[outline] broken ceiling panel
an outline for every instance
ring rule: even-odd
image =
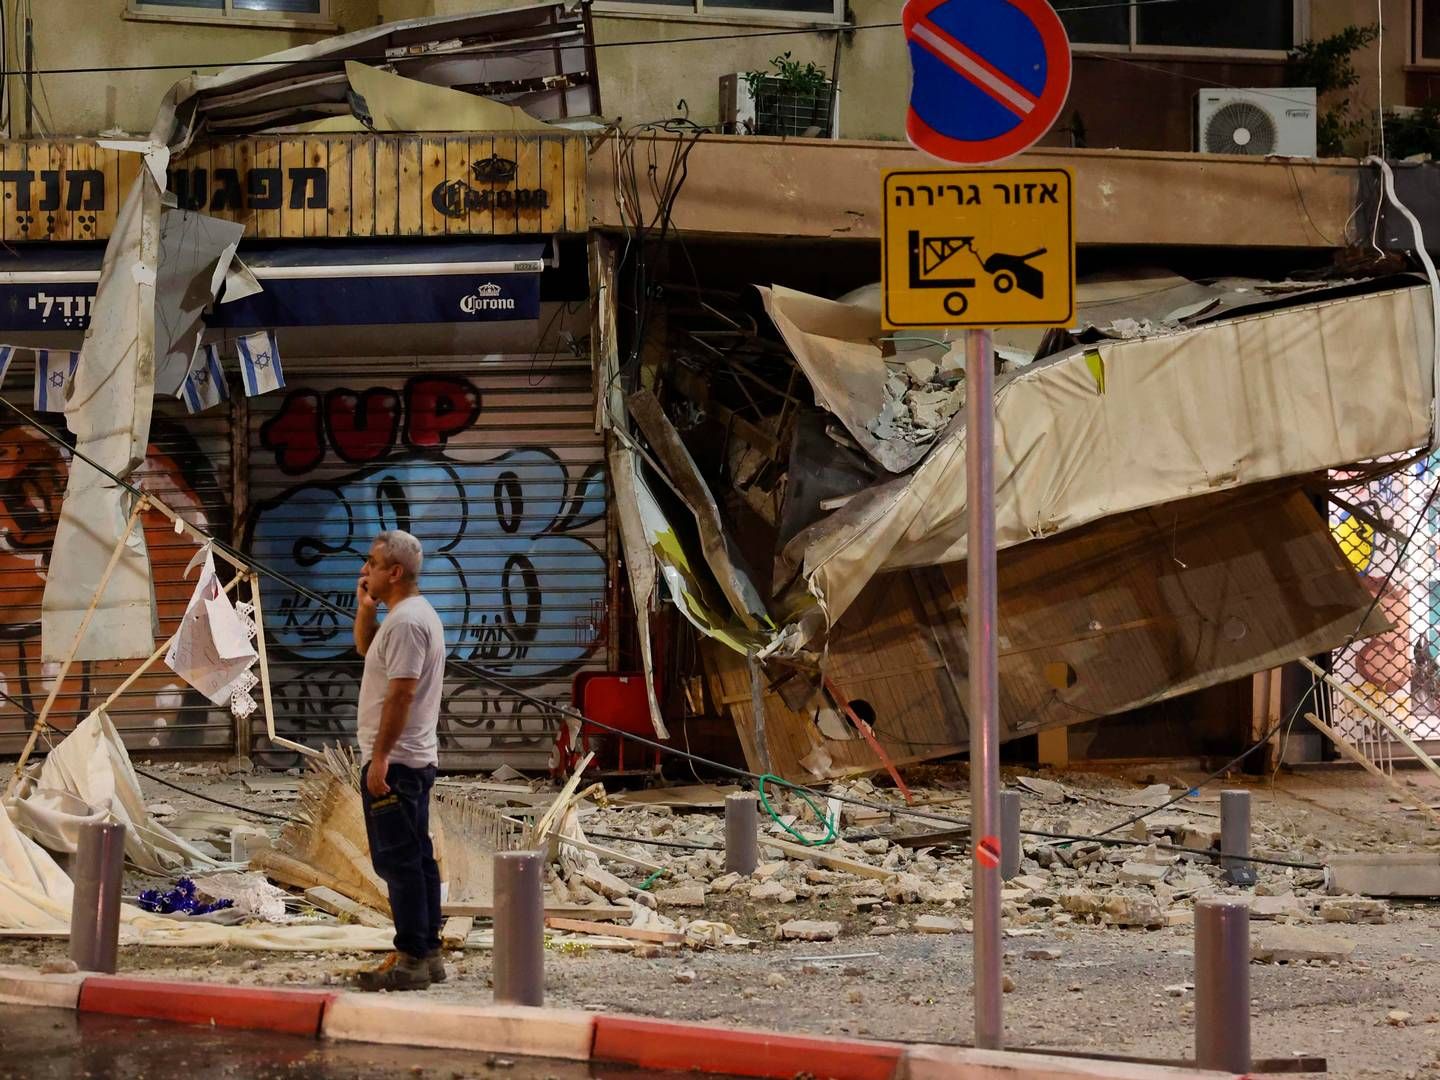
[[[996,394],[996,541],[1003,549],[1117,514],[1201,494],[1369,460],[1425,444],[1430,434],[1433,333],[1428,288],[1408,287],[1295,306],[1151,338],[1083,346],[1026,367],[1003,383]],[[820,606],[823,622],[835,623],[869,580],[883,571],[964,561],[966,550],[965,431],[956,429],[937,442],[913,473],[860,493],[792,540],[782,555]],[[809,318],[807,335],[845,343],[859,338],[858,327]],[[779,638],[771,651],[794,652],[816,628],[814,618]],[[777,291],[772,299],[783,318],[791,300]],[[829,314],[804,299],[802,310]]]

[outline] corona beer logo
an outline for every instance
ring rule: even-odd
[[[501,296],[503,291],[499,285],[492,281],[476,288],[474,293],[464,296],[460,302],[461,311],[468,315],[474,315],[489,311],[513,311],[517,303],[514,298]]]

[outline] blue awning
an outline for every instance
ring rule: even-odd
[[[226,328],[476,322],[538,319],[540,302],[540,277],[546,265],[548,240],[494,241],[300,244],[242,247],[239,255],[265,289],[262,293],[229,303],[220,302],[206,320],[207,325]],[[85,330],[99,277],[103,249],[38,244],[0,253],[0,331]]]

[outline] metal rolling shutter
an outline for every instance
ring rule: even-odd
[[[37,712],[44,703],[54,667],[40,662],[40,605],[53,537],[68,474],[69,454],[7,412],[0,419],[0,636],[0,689]],[[226,405],[192,418],[178,402],[156,399],[149,459],[135,483],[158,496],[190,521],[227,540],[231,539],[231,413]],[[179,680],[160,660],[110,708],[110,714],[131,750],[163,754],[200,748],[211,752],[233,748],[233,718]],[[185,581],[184,568],[199,548],[188,539],[176,535],[164,517],[152,511],[144,519],[161,621],[156,647],[173,633],[193,590],[194,578]],[[68,731],[138,667],[140,661],[85,662],[73,666],[49,719],[60,730]],[[18,752],[31,722],[22,710],[0,698],[0,754]],[[7,381],[5,396],[28,411],[33,400],[24,351]],[[64,432],[63,416],[47,414],[39,419]]]
[[[385,528],[405,528],[421,538],[426,556],[421,588],[446,623],[448,654],[547,701],[568,701],[574,673],[605,666],[606,488],[602,439],[596,432],[589,362],[522,356],[413,361],[412,367],[338,359],[306,372],[287,362],[287,388],[249,401],[248,542],[253,555],[353,611],[358,570],[375,534]],[[361,662],[353,647],[351,624],[275,582],[265,582],[263,597],[278,734],[314,745],[353,739]],[[446,768],[545,767],[553,739],[556,714],[450,667],[441,718],[441,765]],[[257,716],[255,760],[276,765],[293,764],[293,755],[270,749]]]

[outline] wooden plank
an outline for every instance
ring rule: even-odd
[[[395,236],[401,231],[399,197],[401,169],[401,140],[393,136],[382,136],[376,144],[374,177],[375,193],[375,236]]]
[[[446,181],[446,170],[445,141],[441,138],[427,138],[422,141],[421,155],[420,196],[423,200],[421,211],[422,234],[429,236],[444,235],[447,218],[435,208],[431,195],[434,189]]]
[[[95,233],[98,238],[108,238],[113,232],[119,209],[129,191],[122,169],[123,158],[139,159],[139,155],[95,147],[95,167],[105,175],[106,195],[101,209],[96,212]]]
[[[663,871],[665,867],[650,861],[613,850],[589,841],[557,834],[555,840],[562,845],[567,845],[619,862],[653,873]]]
[[[299,189],[296,181],[299,171],[308,166],[305,141],[298,139],[285,139],[278,142],[279,162],[281,173],[282,199],[280,212],[280,236],[287,238],[300,238],[305,235],[306,213],[302,201],[299,207],[294,207],[292,193]]]
[[[305,204],[304,215],[303,236],[311,238],[322,238],[328,235],[328,210],[326,206],[310,207],[311,196],[314,191],[314,187],[307,182],[293,185]],[[333,177],[329,177],[329,140],[312,138],[304,141],[305,158],[304,163],[307,169],[318,170],[326,174],[327,204],[333,195]],[[287,176],[287,188],[293,183]]]
[[[358,237],[372,237],[376,231],[376,193],[375,186],[377,153],[380,145],[376,139],[361,137],[352,141],[350,149],[351,173],[351,234]]]
[[[233,219],[244,226],[246,237],[254,237],[257,226],[257,217],[246,186],[249,175],[256,162],[256,144],[252,138],[233,141],[232,164],[239,176],[242,202]]]
[[[587,165],[587,141],[582,137],[568,135],[565,139],[565,216],[564,231],[574,233],[585,233],[589,226],[589,215],[585,181]]]
[[[539,232],[549,234],[565,232],[565,138],[542,137],[540,144],[540,186],[547,194],[547,203],[541,214]]]
[[[517,228],[517,211],[514,195],[517,183],[513,182],[497,184],[494,189],[496,203],[493,221],[493,232],[497,235],[515,235]],[[517,150],[518,138],[514,135],[497,135],[495,139],[494,153],[500,158],[517,162]]]
[[[540,142],[537,136],[518,136],[515,158],[517,164],[516,189],[528,194],[542,187]],[[542,233],[543,209],[537,204],[532,202],[526,205],[516,205],[516,231],[523,234]]]
[[[19,190],[17,184],[10,182],[3,185],[3,240],[8,241],[18,241],[27,238],[26,215],[19,207]],[[22,142],[8,141],[3,144],[3,169],[8,172],[22,171],[25,167],[25,147]]]
[[[493,200],[495,187],[475,179],[467,166],[466,176],[469,183],[486,197],[486,206],[474,209],[467,215],[467,229],[473,235],[489,235],[493,233],[494,223],[494,211]],[[494,152],[494,138],[490,136],[475,135],[468,139],[468,154],[470,162],[481,162],[491,157]]]
[[[332,237],[348,237],[353,234],[351,221],[352,205],[352,158],[351,153],[352,139],[348,137],[332,137],[327,142],[329,177],[325,235]]]
[[[474,918],[470,916],[452,916],[447,918],[442,928],[441,934],[442,946],[448,949],[456,949],[463,948],[474,924]]]
[[[380,929],[390,928],[393,924],[391,920],[368,906],[359,903],[325,886],[317,886],[306,889],[304,896],[314,906],[343,919],[348,919],[364,926]]]
[[[544,911],[547,918],[551,916],[581,918],[599,921],[610,921],[633,918],[633,910],[626,906],[610,905],[606,906],[592,905],[562,904],[547,901]],[[469,916],[473,918],[493,918],[495,908],[493,904],[476,904],[460,902],[442,904],[442,915],[447,917],[456,916]]]
[[[243,178],[240,185],[241,201],[237,208],[226,194],[222,205],[217,201],[221,195],[227,191],[227,187],[222,181],[222,172],[236,169],[237,143],[232,140],[223,140],[212,147],[210,155],[210,174],[208,180],[210,194],[208,214],[220,219],[230,221],[237,221],[244,215]]]
[[[70,216],[65,209],[63,179],[69,168],[70,148],[72,144],[61,142],[50,143],[48,167],[41,167],[53,176],[58,174],[60,183],[55,189],[58,193],[58,204],[48,210],[42,211],[39,220],[43,221],[45,231],[51,240],[66,241],[72,239],[72,233]],[[42,174],[37,176],[38,196],[43,199],[51,191]]]
[[[469,140],[463,136],[454,136],[445,138],[444,145],[445,174],[442,182],[447,183],[458,181],[471,182]],[[455,217],[442,215],[445,232],[452,235],[465,235],[471,232],[469,217],[474,211]],[[431,199],[433,195],[427,193],[427,199]]]
[[[280,237],[283,232],[282,224],[285,201],[285,183],[282,169],[281,140],[271,137],[262,137],[255,141],[254,170],[267,170],[279,176],[278,183],[281,201],[278,206],[254,211],[254,232],[257,237],[272,238]],[[247,206],[250,197],[247,187]]]
[[[96,239],[95,222],[95,211],[84,210],[83,203],[71,210],[71,192],[73,187],[77,197],[88,194],[89,188],[81,183],[83,175],[94,171],[96,162],[96,149],[93,143],[86,141],[77,141],[69,147],[69,175],[65,178],[61,193],[62,205],[69,219],[72,239],[84,241]]]
[[[894,875],[896,871],[829,854],[822,849],[809,847],[796,843],[762,835],[759,839],[759,845],[780,851],[795,858],[808,860],[829,868],[880,880],[886,879]]]
[[[570,932],[595,934],[657,944],[679,944],[685,942],[685,935],[681,932],[645,929],[629,926],[617,926],[587,920],[559,917],[546,917],[545,926],[555,929]]]
[[[424,230],[423,206],[429,201],[429,193],[420,194],[423,183],[423,158],[424,148],[421,138],[406,138],[400,140],[399,167],[396,188],[396,195],[398,202],[398,235],[420,235]],[[383,179],[377,178],[377,184],[383,183]]]

